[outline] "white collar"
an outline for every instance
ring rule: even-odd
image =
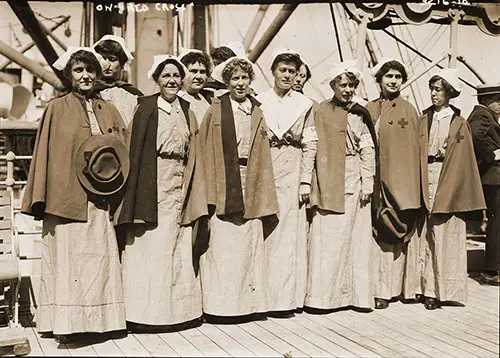
[[[167,114],[171,114],[173,108],[177,113],[180,111],[180,105],[177,97],[172,103],[170,103],[165,100],[160,96],[158,96],[157,104],[159,109],[164,110]]]
[[[450,107],[446,107],[448,108],[442,109],[442,110],[438,112],[434,111],[434,115],[438,118],[444,118],[453,116],[454,112],[452,108]]]
[[[277,95],[273,88],[270,88],[269,90],[257,96],[257,100],[262,103],[260,107],[264,113],[264,117],[269,128],[278,138],[282,138],[285,132],[289,130],[299,118],[300,118],[312,107],[313,101],[306,96],[296,91],[290,90],[282,97]]]
[[[233,112],[238,112],[238,110],[240,110],[246,114],[249,115],[252,113],[252,106],[251,102],[247,97],[244,102],[238,102],[229,97],[230,99]]]

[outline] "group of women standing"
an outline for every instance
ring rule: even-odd
[[[187,50],[180,56],[156,55],[148,76],[158,84],[159,92],[147,97],[131,86],[117,80],[119,71],[131,56],[120,37],[107,35],[91,48],[70,49],[55,63],[73,82],[72,92],[51,102],[42,118],[22,210],[43,220],[41,291],[37,316],[39,332],[54,334],[59,341],[66,341],[71,333],[119,331],[126,329],[160,329],[200,324],[200,317],[230,317],[267,314],[286,317],[305,307],[329,310],[350,305],[366,309],[386,307],[389,300],[403,293],[408,300],[424,294],[429,309],[446,300],[466,302],[465,214],[485,208],[476,167],[471,164],[454,178],[454,162],[473,153],[469,127],[448,100],[459,93],[458,78],[452,70],[442,71],[430,81],[433,106],[420,119],[412,105],[400,97],[399,90],[407,75],[403,63],[385,58],[373,71],[382,96],[365,107],[352,101],[361,74],[350,61],[334,65],[325,79],[333,90],[333,97],[319,104],[291,88],[302,64],[299,53],[289,49],[275,50],[271,67],[275,86],[254,98],[250,85],[256,74],[255,65],[236,50],[212,69],[209,57],[199,50]],[[219,97],[203,88],[209,76],[218,83]],[[376,236],[372,236],[372,209],[376,209],[375,219]],[[133,112],[128,107],[134,97],[138,103]],[[99,144],[89,145],[92,137],[99,137]],[[121,155],[126,144],[129,155]],[[121,249],[120,266],[117,236]]]

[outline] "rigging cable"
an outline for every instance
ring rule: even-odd
[[[421,91],[420,90],[420,86],[415,81],[415,86],[416,90],[415,90],[421,103],[423,104],[424,102],[423,96]],[[406,47],[405,50],[406,57],[409,61],[410,59],[410,55],[409,50]],[[411,64],[408,65],[412,73],[415,73],[415,69],[413,65]],[[411,35],[411,30],[410,32],[407,26],[404,27],[407,31],[410,35],[410,40],[413,40],[413,37]],[[401,37],[403,37],[404,36],[403,29],[404,28],[400,28],[401,32]],[[416,46],[416,43],[413,42],[413,45]],[[415,96],[415,101],[417,101],[417,99]]]
[[[413,86],[413,84],[410,84],[410,88],[414,101],[415,104],[417,108],[417,110],[420,114],[420,110],[419,106],[415,93]],[[404,60],[399,42],[396,42],[397,47],[398,51],[400,57],[404,64]],[[395,30],[393,26],[392,28],[391,28],[395,36]]]
[[[343,55],[342,53],[340,41],[339,34],[336,21],[333,7],[332,0],[329,1],[329,6],[331,14],[334,30],[335,32],[337,45],[339,54],[340,62],[343,62]]]
[[[407,44],[403,41],[397,37],[386,30],[384,29],[381,30],[389,36],[393,38],[398,42],[402,44],[406,47],[410,49],[412,51],[416,53],[429,62],[433,62],[432,60],[423,54],[413,47]],[[461,81],[467,85],[475,90],[476,90],[476,86],[475,86],[459,77],[460,81]],[[445,68],[444,67],[438,64],[436,66],[441,69]]]

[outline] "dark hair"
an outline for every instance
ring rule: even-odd
[[[303,64],[306,70],[306,79],[305,83],[306,82],[312,77],[312,74],[310,70],[308,65],[304,62],[302,62],[302,66]],[[300,70],[300,67],[299,68]]]
[[[382,65],[381,67],[376,74],[375,77],[377,83],[381,83],[382,78],[389,70],[393,69],[397,70],[401,73],[402,77],[402,83],[404,83],[407,81],[408,77],[407,73],[404,66],[400,63],[397,61],[389,61]]]
[[[223,62],[232,57],[235,57],[236,55],[233,50],[226,46],[221,46],[219,47],[213,48],[210,53],[210,55],[214,63],[214,65],[217,65]]]
[[[255,74],[252,65],[246,61],[245,60],[236,58],[228,63],[224,68],[222,72],[222,78],[226,84],[228,84],[232,75],[237,68],[239,67],[249,75],[251,81],[255,80]]]
[[[158,79],[161,73],[167,64],[172,64],[177,67],[179,71],[181,76],[181,80],[183,80],[186,74],[184,69],[176,60],[172,59],[167,59],[158,65],[152,76],[155,82],[158,82]]]
[[[335,83],[340,81],[341,77],[341,76],[345,74],[349,83],[350,83],[354,84],[355,88],[357,88],[360,82],[359,80],[354,73],[350,72],[345,72],[335,77],[330,83],[334,82]]]
[[[104,56],[107,55],[113,55],[117,57],[122,67],[128,60],[128,59],[123,49],[119,43],[113,40],[103,40],[94,47],[95,51]]]
[[[274,60],[271,66],[271,70],[273,73],[279,63],[282,62],[289,63],[293,64],[296,68],[297,72],[299,69],[303,62],[301,60],[299,55],[298,54],[288,53],[282,53],[284,54],[279,54]]]
[[[182,57],[181,62],[187,67],[191,64],[197,63],[198,62],[204,65],[208,74],[210,73],[211,67],[210,57],[205,53],[201,53],[196,51],[192,51]]]
[[[444,79],[438,75],[433,75],[429,81],[429,87],[436,82],[440,80],[444,89],[446,97],[450,99],[455,98],[459,96],[460,92],[456,90]]]
[[[489,103],[496,100],[500,100],[500,93],[493,93],[495,94],[483,95],[478,96],[478,103],[484,105],[484,106],[488,106]]]
[[[71,55],[70,58],[66,64],[65,68],[63,69],[63,73],[66,78],[71,81],[72,77],[71,73],[73,64],[77,62],[83,62],[92,65],[96,71],[96,74],[99,75],[102,71],[101,65],[95,56],[91,53],[87,51],[83,50],[79,50]]]

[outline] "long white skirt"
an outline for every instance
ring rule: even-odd
[[[303,307],[304,303],[307,277],[307,222],[305,205],[299,206],[298,196],[300,181],[300,173],[302,153],[301,149],[290,146],[284,146],[280,148],[272,147],[271,151],[275,181],[279,206],[279,222],[277,226],[265,241],[265,250],[267,277],[268,305],[268,311],[288,311]]]
[[[200,257],[200,267],[203,301],[203,311],[208,314],[222,316],[237,316],[267,311],[267,295],[264,272],[264,245],[262,223],[259,219],[250,220],[246,221],[240,217],[235,217],[220,219],[214,214],[210,220],[211,234],[208,251]]]
[[[184,168],[182,162],[175,160],[158,158],[158,226],[140,225],[128,233],[125,248],[122,255],[123,279],[127,321],[150,325],[171,325],[186,322],[202,316],[201,299],[201,290],[199,276],[195,277],[192,261],[192,248],[191,227],[180,227],[182,203],[182,177]]]
[[[235,215],[227,216],[221,219],[214,214],[210,220],[210,238],[208,250],[200,257],[200,271],[201,277],[204,313],[220,316],[240,316],[255,313],[262,313],[267,311],[267,294],[264,267],[265,263],[263,231],[262,223],[260,219],[244,220],[241,215]],[[245,183],[246,175],[246,166],[240,166],[241,183]]]
[[[462,219],[454,215],[444,214],[432,215],[428,218],[423,253],[425,260],[425,265],[423,275],[423,296],[435,298],[441,301],[453,301],[465,304],[467,300],[467,255],[466,232],[466,222]]]
[[[52,215],[46,215],[43,222],[41,275],[39,305],[36,318],[39,333],[52,332],[57,335],[87,332],[103,332],[126,329],[125,314],[118,250],[115,232],[107,210],[88,202],[88,222],[76,222]]]
[[[374,297],[381,298],[389,300],[402,294],[405,299],[415,299],[416,295],[422,293],[422,287],[421,283],[424,264],[424,260],[421,253],[423,242],[423,226],[426,219],[422,216],[417,216],[414,230],[410,233],[410,237],[409,241],[405,243],[389,244],[377,241],[372,238],[372,280]]]
[[[361,207],[360,200],[360,183],[357,184],[353,195],[345,195],[345,214],[337,214],[319,209],[314,209],[310,231],[309,245],[307,290],[305,305],[309,307],[321,309],[333,309],[350,305],[362,308],[372,308],[374,304],[370,275],[372,267],[371,262],[371,242],[372,238],[371,221],[371,204]]]

